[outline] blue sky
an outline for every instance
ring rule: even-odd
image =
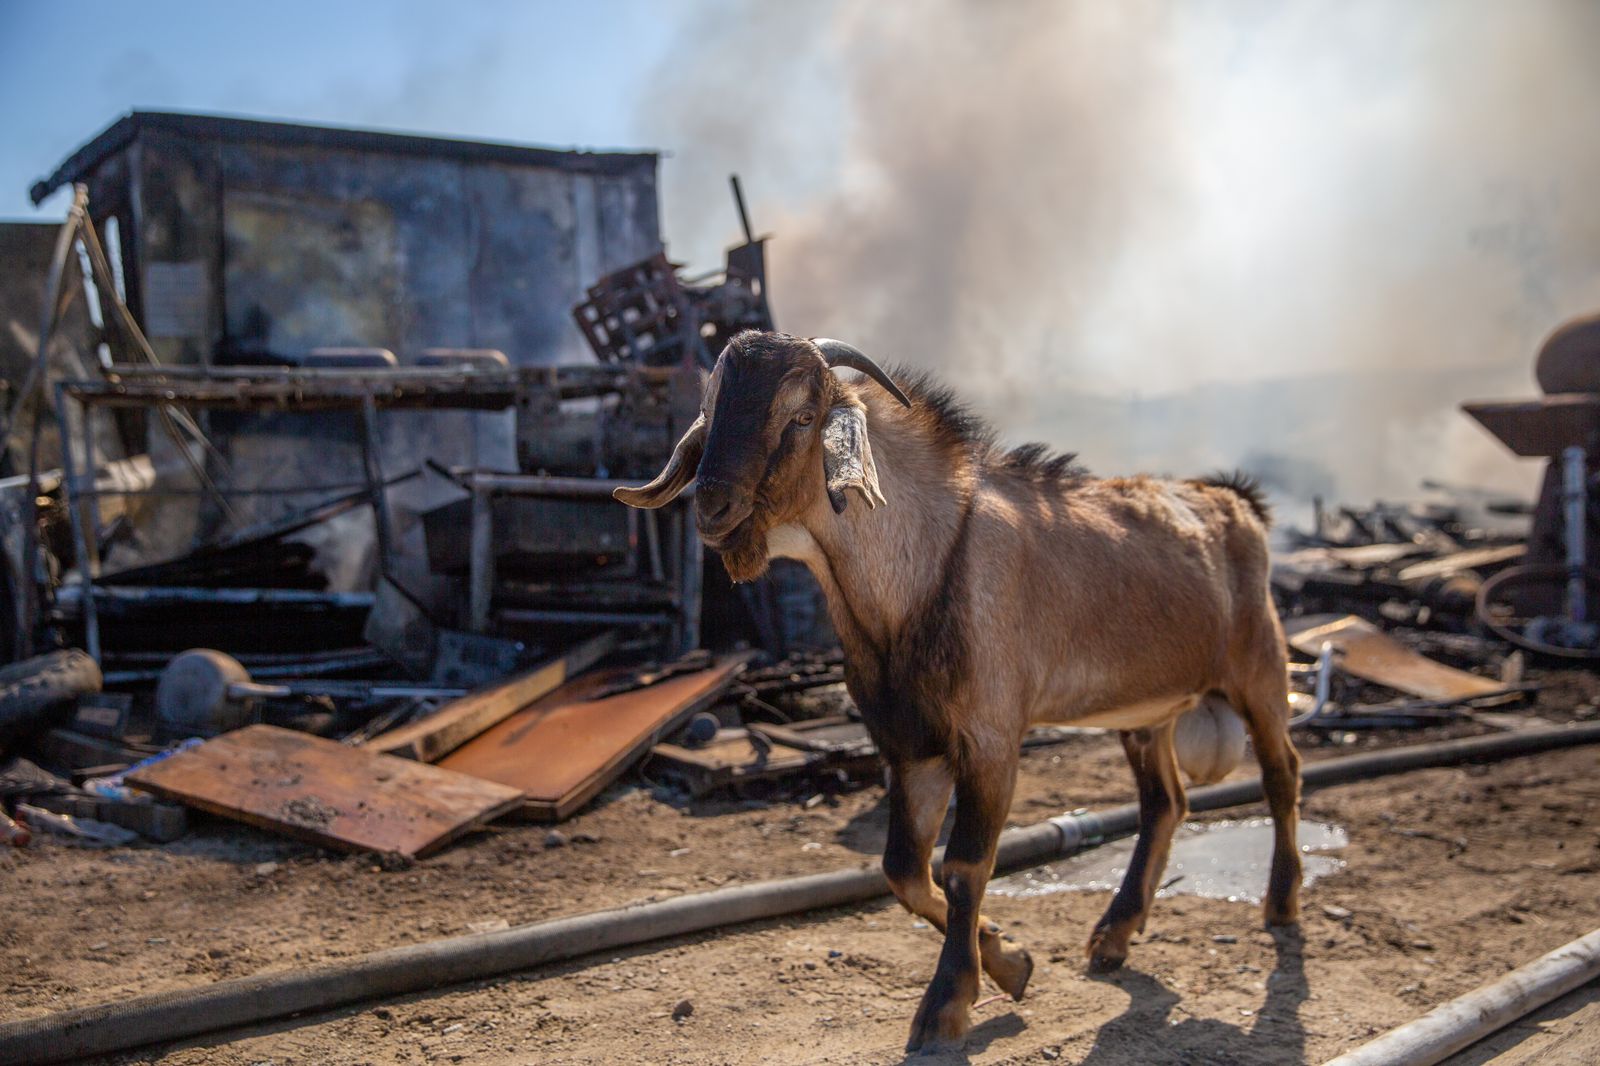
[[[0,217],[34,217],[26,189],[80,144],[129,109],[216,112],[559,145],[641,147],[636,119],[640,92],[674,39],[673,5],[623,0],[578,4],[531,3],[369,4],[275,0],[269,3],[85,2],[39,3],[28,0],[0,0]],[[64,214],[64,196],[58,193],[37,213],[54,219]]]

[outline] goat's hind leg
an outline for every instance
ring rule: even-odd
[[[1288,733],[1289,712],[1286,673],[1281,657],[1254,672],[1248,683],[1227,695],[1244,719],[1262,772],[1263,788],[1274,823],[1274,851],[1263,908],[1265,923],[1270,926],[1290,925],[1298,920],[1302,865],[1297,839],[1299,817],[1300,759]]]
[[[946,812],[954,781],[945,759],[897,762],[890,767],[888,835],[883,862],[884,871],[899,902],[942,933],[946,928],[948,903],[942,890],[933,881],[930,863],[931,853]],[[1021,1000],[1034,967],[1027,950],[1005,945],[998,924],[979,916],[979,950],[982,968],[1007,995]]]
[[[1187,814],[1187,803],[1178,769],[1173,744],[1174,722],[1154,728],[1121,732],[1121,739],[1136,780],[1140,811],[1140,831],[1134,853],[1121,886],[1091,935],[1087,948],[1091,971],[1104,972],[1118,968],[1126,958],[1131,937],[1144,929],[1148,911],[1165,867],[1174,831]]]

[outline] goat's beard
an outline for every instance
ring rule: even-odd
[[[715,546],[731,579],[740,583],[756,581],[765,573],[768,567],[768,556],[765,530],[758,527],[755,522],[748,520],[731,531],[721,544]]]

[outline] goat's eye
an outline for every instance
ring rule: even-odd
[[[798,425],[805,426],[810,425],[814,420],[814,413],[807,411],[796,416],[795,421]]]

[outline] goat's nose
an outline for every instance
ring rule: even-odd
[[[696,488],[696,503],[701,529],[711,532],[717,531],[727,524],[735,509],[735,495],[730,485],[714,478],[700,480]]]

